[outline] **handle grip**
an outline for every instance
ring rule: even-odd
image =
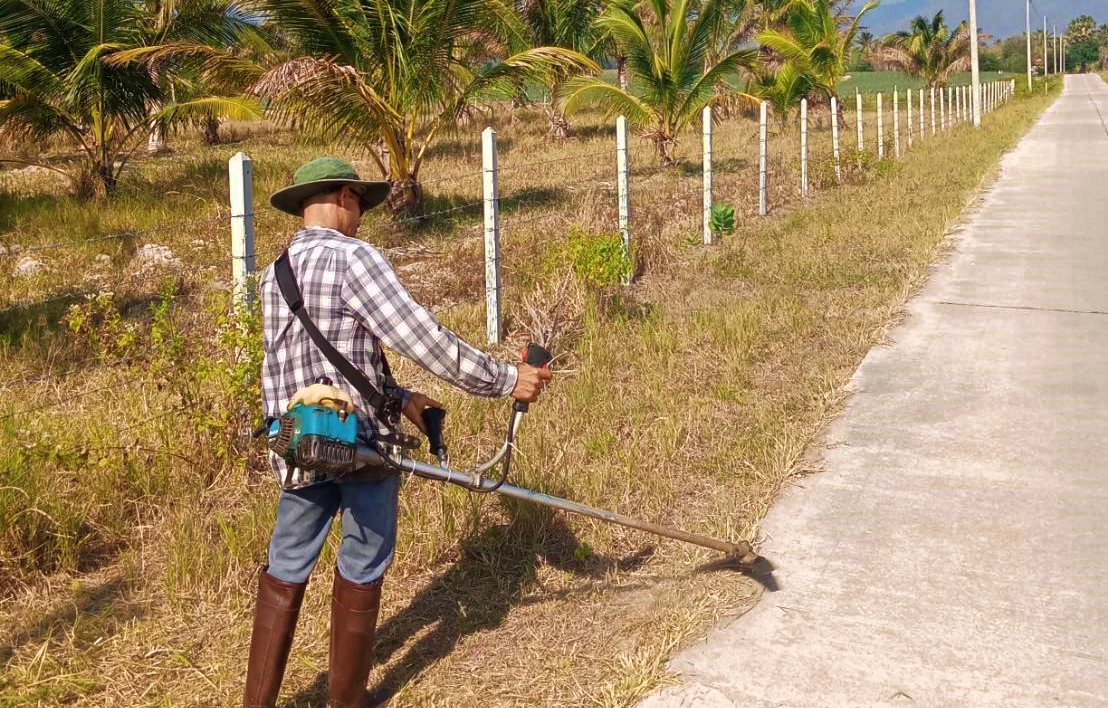
[[[547,366],[554,357],[548,350],[536,343],[530,342],[521,355],[522,361],[528,365],[540,368]],[[527,412],[530,404],[516,401],[513,407],[513,409],[521,413]]]
[[[446,416],[446,410],[441,408],[428,408],[421,412],[421,417],[425,427],[431,454],[440,459],[446,454],[446,447],[443,440],[443,423]]]
[[[545,348],[533,342],[531,342],[521,354],[523,362],[529,365],[540,368],[548,365],[554,356]]]

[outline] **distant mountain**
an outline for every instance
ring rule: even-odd
[[[932,16],[936,12],[942,9],[949,25],[968,19],[968,0],[883,0],[880,6],[866,15],[862,24],[877,37],[907,28],[912,18],[918,15]],[[1057,25],[1059,32],[1063,31],[1071,19],[1086,13],[1097,19],[1098,24],[1108,24],[1108,0],[1034,0],[1031,19],[1032,27],[1042,31],[1043,13],[1047,15],[1049,27]],[[977,0],[978,22],[980,29],[998,39],[1024,33],[1025,26],[1025,0]],[[861,7],[864,3],[857,0],[854,7]]]

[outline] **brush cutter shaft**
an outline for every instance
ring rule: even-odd
[[[492,458],[468,471],[454,470],[444,463],[433,465],[416,461],[405,456],[391,456],[386,459],[375,449],[366,445],[357,445],[355,457],[358,463],[373,466],[389,466],[428,479],[454,484],[478,493],[492,492],[612,523],[723,552],[737,561],[740,566],[749,566],[759,559],[748,541],[735,543],[693,534],[541,493],[506,484],[515,439],[523,415],[527,410],[527,404],[515,402],[504,445]],[[430,419],[425,415],[424,419],[431,441],[432,454],[438,454],[440,461],[445,461],[445,447],[442,442],[441,425],[444,412]],[[539,367],[546,366],[552,359],[551,353],[532,342],[523,353],[523,360],[529,365]],[[503,471],[498,480],[485,479],[484,474],[502,463]]]
[[[496,485],[495,481],[470,473],[416,461],[406,457],[394,461],[397,466],[419,477],[455,484],[474,491],[493,491],[506,496],[555,508],[607,522],[633,528],[657,535],[720,551],[734,558],[741,564],[751,564],[758,556],[747,541],[735,543],[686,532],[585,505],[580,503],[507,484]],[[380,455],[373,449],[359,444],[356,458],[364,464],[381,464]]]

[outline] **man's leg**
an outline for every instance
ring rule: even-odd
[[[275,527],[269,546],[269,563],[260,575],[244,698],[245,708],[272,708],[275,704],[283,677],[306,584],[324,543],[333,517],[340,505],[342,494],[335,483],[324,483],[316,486],[281,493]]]
[[[399,477],[392,475],[382,481],[348,482],[342,484],[342,542],[334,580],[332,606],[329,690],[331,705],[335,708],[365,708],[370,704],[365,685],[373,663],[373,649],[383,576],[394,558]]]

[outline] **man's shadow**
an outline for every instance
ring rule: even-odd
[[[379,624],[375,645],[375,665],[385,664],[413,637],[430,625],[435,627],[409,647],[401,658],[393,663],[377,683],[374,693],[377,700],[392,696],[416,676],[450,654],[461,638],[475,632],[496,627],[503,623],[511,608],[522,603],[525,590],[536,582],[538,570],[543,563],[586,577],[602,577],[612,570],[631,571],[641,566],[652,554],[650,547],[621,559],[582,553],[580,544],[562,515],[544,507],[529,507],[524,511],[514,504],[508,504],[513,519],[506,524],[491,527],[462,542],[459,560],[414,597],[408,607]],[[284,708],[321,708],[326,705],[327,673],[320,673],[313,684],[293,697]]]

